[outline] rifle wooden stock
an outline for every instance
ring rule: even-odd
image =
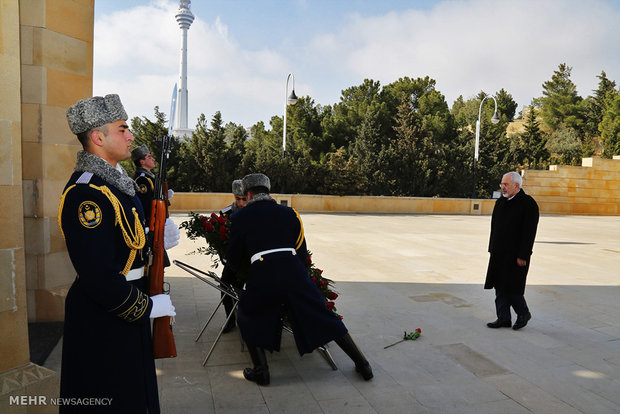
[[[154,230],[152,248],[153,260],[150,270],[150,295],[152,296],[163,293],[164,264],[165,260],[164,239],[164,229],[167,216],[167,199],[155,199],[152,203],[150,222],[149,229]],[[154,358],[163,358],[176,357],[177,355],[175,343],[169,316],[167,316],[153,319],[153,354]]]

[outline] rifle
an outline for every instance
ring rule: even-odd
[[[166,166],[170,151],[171,136],[161,137],[162,145],[158,175],[154,187],[154,198],[152,202],[151,215],[149,223],[149,227],[152,239],[152,261],[149,271],[150,279],[149,284],[150,296],[164,293],[164,269],[166,258],[164,247],[164,232],[165,222],[168,217],[168,206],[166,174]],[[152,336],[154,358],[168,358],[177,356],[176,348],[172,331],[171,320],[168,316],[153,319],[153,329]]]

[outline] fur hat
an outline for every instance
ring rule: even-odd
[[[270,182],[269,178],[265,175],[261,173],[252,173],[254,174],[249,174],[245,176],[242,180],[243,190],[244,193],[251,189],[255,187],[266,187],[270,192]]]
[[[109,94],[104,97],[96,96],[80,100],[69,108],[66,112],[68,123],[71,130],[76,135],[112,122],[122,120],[126,120],[128,117],[117,94]]]
[[[143,144],[135,148],[131,151],[131,159],[134,161],[145,159],[146,155],[150,153],[150,151],[147,146]]]
[[[242,196],[246,195],[245,194],[243,191],[243,187],[242,180],[237,179],[232,182],[232,191],[233,195]]]

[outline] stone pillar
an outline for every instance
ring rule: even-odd
[[[94,4],[92,0],[85,0],[68,2],[61,0],[29,1],[21,0],[21,17],[22,125],[23,159],[24,228],[28,303],[28,317],[31,322],[62,321],[64,314],[64,297],[76,274],[67,255],[65,244],[57,224],[57,213],[59,198],[75,163],[76,155],[81,146],[68,127],[65,114],[66,109],[78,100],[92,95],[92,85]]]
[[[31,363],[28,342],[28,321],[58,321],[63,319],[64,295],[74,275],[56,220],[58,201],[63,187],[72,170],[79,144],[68,128],[65,117],[66,108],[79,99],[92,95],[92,56],[94,9],[94,0],[1,0],[0,5],[0,142],[0,276],[0,412],[23,413],[58,412],[58,407],[45,403],[58,396],[58,374]]]

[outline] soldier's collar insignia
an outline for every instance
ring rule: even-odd
[[[80,222],[84,227],[89,228],[95,228],[101,223],[102,219],[102,214],[101,210],[98,205],[94,202],[90,201],[83,201],[78,208],[78,217]]]
[[[146,184],[141,184],[139,187],[139,188],[140,193],[144,193],[143,194],[147,192],[147,188]]]

